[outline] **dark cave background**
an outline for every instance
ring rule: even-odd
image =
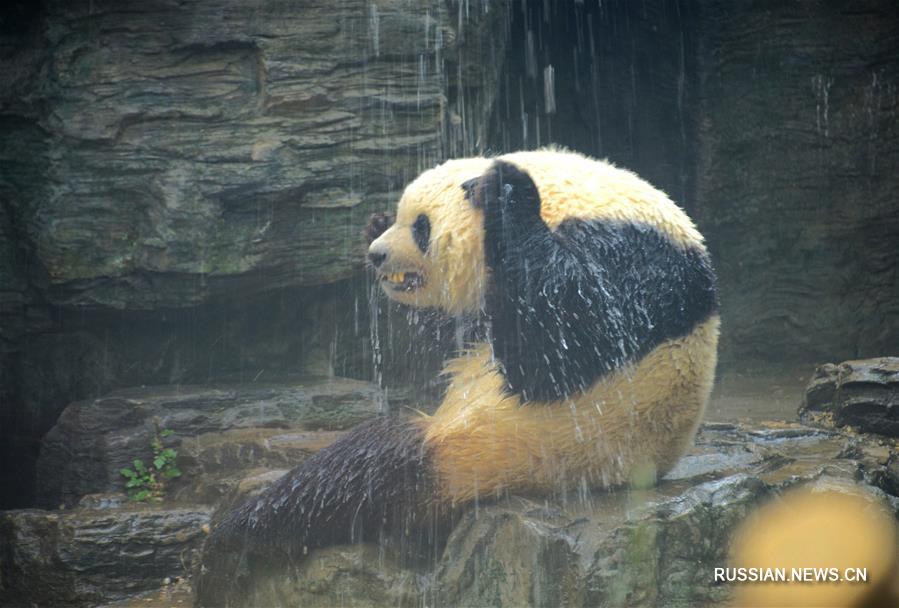
[[[279,374],[340,375],[411,387],[425,401],[440,363],[458,342],[456,321],[391,309],[375,299],[362,265],[361,230],[371,212],[394,204],[407,181],[442,158],[556,144],[610,160],[642,175],[687,209],[705,235],[720,277],[723,324],[719,359],[724,372],[813,365],[897,352],[899,329],[899,4],[889,1],[808,2],[684,0],[534,2],[470,2],[379,2],[375,26],[370,2],[294,5],[219,0],[203,2],[13,2],[0,11],[0,284],[0,509],[34,505],[34,466],[41,440],[67,404],[121,387],[277,378]]]

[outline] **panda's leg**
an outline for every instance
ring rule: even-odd
[[[257,497],[251,498],[216,525],[206,543],[197,588],[198,603],[204,606],[222,606],[239,602],[259,572],[299,562],[312,548],[342,543],[378,540],[381,533],[403,532],[430,523],[434,481],[429,453],[424,443],[424,418],[402,420],[392,416],[380,416],[357,427],[295,468]]]

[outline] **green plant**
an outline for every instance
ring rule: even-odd
[[[133,462],[133,468],[122,468],[120,474],[127,479],[125,486],[128,490],[131,500],[141,502],[150,499],[157,501],[161,501],[165,495],[167,482],[172,479],[181,476],[181,471],[176,467],[177,450],[163,446],[163,438],[172,435],[173,431],[166,429],[161,429],[156,423],[154,436],[151,442],[153,458],[149,466],[144,464],[143,460],[137,458]]]

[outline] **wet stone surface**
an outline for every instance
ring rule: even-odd
[[[726,564],[730,535],[747,514],[768,499],[795,486],[863,490],[899,513],[899,447],[896,439],[838,429],[815,428],[796,423],[707,423],[701,427],[694,447],[655,488],[557,496],[506,496],[496,500],[483,500],[465,511],[441,547],[416,534],[379,545],[339,546],[313,551],[291,571],[277,570],[258,578],[246,606],[457,606],[561,605],[574,606],[718,606],[730,596],[729,586],[712,584],[713,566]],[[265,428],[238,429],[181,440],[179,450],[194,477],[174,486],[165,506],[136,506],[120,493],[81,496],[78,508],[56,511],[25,510],[0,512],[0,603],[87,606],[192,605],[190,581],[205,534],[204,526],[243,497],[261,491],[285,473],[291,462],[327,445],[338,433]],[[208,506],[189,506],[207,500]]]
[[[216,501],[226,491],[213,487],[220,481],[230,488],[241,478],[240,471],[253,467],[290,468],[337,437],[333,433],[320,435],[303,434],[304,429],[332,431],[349,428],[377,413],[382,393],[374,384],[350,379],[334,378],[303,383],[272,385],[169,386],[136,388],[118,391],[94,400],[78,402],[67,407],[56,426],[46,435],[38,463],[38,503],[44,507],[73,506],[83,494],[121,490],[120,470],[138,457],[148,461],[155,424],[174,433],[165,444],[180,447],[182,483],[191,482],[183,497],[202,502]]]
[[[96,496],[86,502],[87,507],[64,511],[16,510],[0,512],[0,546],[4,547],[0,557],[0,606],[93,606],[105,601],[119,600],[160,587],[166,578],[184,576],[205,536],[204,527],[209,523],[211,511],[208,507],[195,506],[178,508],[127,504],[125,496]]]
[[[313,552],[293,576],[281,571],[259,581],[247,605],[327,605],[380,606],[454,605],[689,606],[721,605],[732,592],[727,586],[713,584],[713,566],[726,564],[731,533],[752,509],[786,489],[803,485],[840,490],[859,489],[879,498],[899,514],[895,462],[899,453],[894,439],[812,428],[796,423],[764,423],[751,426],[719,423],[705,425],[698,435],[695,448],[655,488],[552,498],[510,496],[469,509],[450,535],[443,551],[429,560],[403,560],[403,552],[369,546],[335,547]]]
[[[800,417],[809,422],[825,426],[849,426],[867,432],[899,438],[899,357],[883,357],[872,359],[846,361],[837,365],[827,364],[818,367],[806,390],[805,401],[800,411]]]
[[[212,296],[296,285],[316,285],[346,278],[362,259],[360,233],[370,213],[386,209],[399,186],[444,154],[446,123],[452,115],[466,115],[465,136],[480,138],[494,94],[483,74],[496,68],[483,55],[503,57],[505,2],[492,2],[490,12],[475,10],[464,22],[441,0],[307,2],[301,7],[216,0],[203,3],[144,3],[139,10],[122,11],[117,2],[50,3],[42,13],[37,35],[20,40],[0,61],[0,72],[9,83],[0,93],[5,119],[0,125],[1,162],[23,176],[5,187],[14,217],[44,273],[43,295],[59,304],[147,310],[195,305]],[[458,89],[479,85],[478,103],[465,99]],[[11,287],[0,289],[0,299],[23,297]],[[0,272],[13,253],[0,248]]]

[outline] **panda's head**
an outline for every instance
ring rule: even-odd
[[[406,188],[400,201],[393,224],[384,216],[375,216],[368,230],[370,244],[368,258],[385,293],[395,301],[412,306],[440,308],[454,314],[475,311],[482,306],[486,279],[484,259],[484,235],[482,211],[474,207],[466,197],[465,185],[482,174],[490,166],[490,161],[481,157],[449,161],[422,174]]]

